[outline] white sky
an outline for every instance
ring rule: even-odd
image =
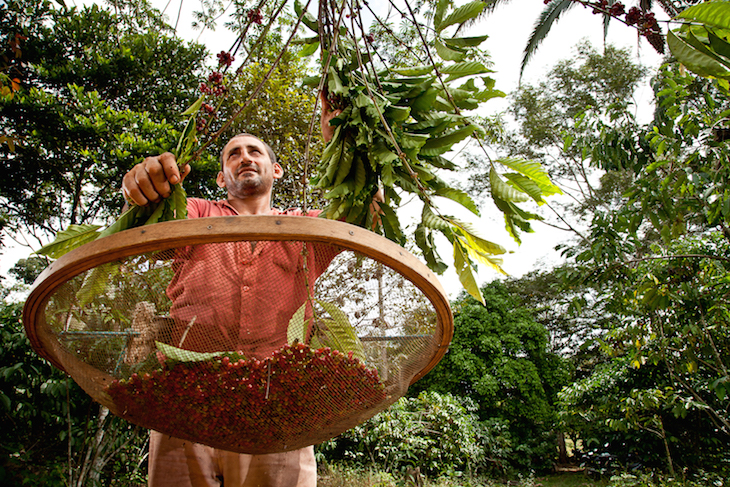
[[[517,88],[523,49],[532,31],[535,22],[544,6],[543,0],[514,0],[508,4],[499,6],[494,13],[472,29],[468,35],[490,35],[489,39],[482,45],[491,55],[495,70],[496,88],[508,93]],[[580,6],[576,6],[556,24],[528,65],[522,82],[537,84],[557,61],[573,57],[575,45],[583,39],[589,39],[596,48],[603,46],[603,26],[601,17]],[[515,252],[505,257],[504,269],[511,275],[519,276],[544,264],[560,260],[552,248],[564,238],[560,233],[540,224],[535,224],[536,233],[523,235],[523,244],[518,249],[507,235],[500,215],[486,215],[481,223],[487,236]],[[166,5],[170,24],[174,24],[181,1],[185,1],[178,31],[183,38],[200,41],[213,53],[230,49],[233,37],[220,28],[216,32],[208,31],[202,33],[189,29],[192,9],[198,8],[199,3],[188,0],[151,0],[152,5],[163,11]],[[614,22],[609,31],[608,42],[617,46],[628,48],[639,61],[652,68],[658,67],[661,59],[645,41],[638,43],[635,30]],[[7,276],[7,271],[18,259],[26,257],[29,249],[13,247],[10,240],[5,241],[9,246],[0,257],[0,274]],[[652,95],[650,88],[645,87],[636,94],[640,118],[647,120],[651,113],[650,103]],[[460,284],[452,272],[441,279],[452,298],[460,291]],[[492,114],[507,109],[507,100],[490,100],[485,109]],[[486,282],[499,276],[493,271],[482,269],[479,273],[480,280]],[[67,5],[90,3],[94,0],[66,0]],[[442,251],[442,256],[450,260],[449,250]]]

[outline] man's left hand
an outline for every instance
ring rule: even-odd
[[[334,135],[335,127],[330,125],[331,120],[341,114],[343,110],[333,110],[327,98],[325,91],[319,93],[322,107],[321,122],[321,131],[325,143],[329,143]]]

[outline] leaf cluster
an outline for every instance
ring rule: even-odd
[[[359,40],[355,28],[333,27],[333,38],[313,37],[306,52],[312,52],[322,44],[323,76],[309,80],[310,84],[321,86],[331,106],[342,111],[331,123],[335,128],[334,138],[325,149],[313,180],[329,202],[324,214],[327,218],[340,219],[382,232],[387,237],[404,245],[406,238],[396,211],[407,193],[416,195],[424,206],[421,219],[412,235],[431,270],[440,273],[447,268],[435,248],[434,237],[439,233],[448,239],[454,250],[454,266],[464,287],[475,297],[480,296],[474,273],[474,261],[501,271],[499,255],[505,252],[503,247],[480,236],[473,226],[439,212],[437,198],[451,199],[478,216],[478,208],[467,194],[448,185],[439,173],[458,168],[445,155],[471,137],[481,138],[486,134],[477,119],[464,114],[501,93],[494,89],[494,81],[486,75],[490,70],[484,63],[474,60],[486,36],[472,37],[446,36],[446,29],[473,20],[484,8],[483,2],[471,2],[456,9],[442,1],[435,9],[432,19],[434,36],[428,40],[421,34],[422,47],[429,56],[418,65],[379,68],[371,39]],[[506,182],[495,171],[490,174],[495,198],[513,236],[530,227],[526,221],[536,216],[519,208],[516,204],[531,199],[541,203],[543,197],[558,192],[537,165],[514,160],[503,163],[516,171],[506,175]],[[372,212],[371,201],[381,189],[385,200],[378,203],[378,213]],[[309,27],[319,34],[312,17]]]

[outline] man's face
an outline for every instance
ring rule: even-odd
[[[265,146],[261,140],[251,136],[239,136],[230,140],[223,149],[222,164],[222,170],[217,177],[217,182],[220,187],[227,189],[229,196],[240,198],[266,194],[270,194],[274,180],[283,177],[283,168],[277,163],[272,163]]]

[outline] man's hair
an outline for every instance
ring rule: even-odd
[[[273,165],[273,164],[277,163],[277,158],[273,150],[270,145],[257,136],[247,133],[240,133],[229,139],[229,141],[239,137],[252,137],[260,141],[264,145],[268,155]],[[221,151],[219,159],[220,161],[220,170],[223,171],[223,161],[225,146]]]

